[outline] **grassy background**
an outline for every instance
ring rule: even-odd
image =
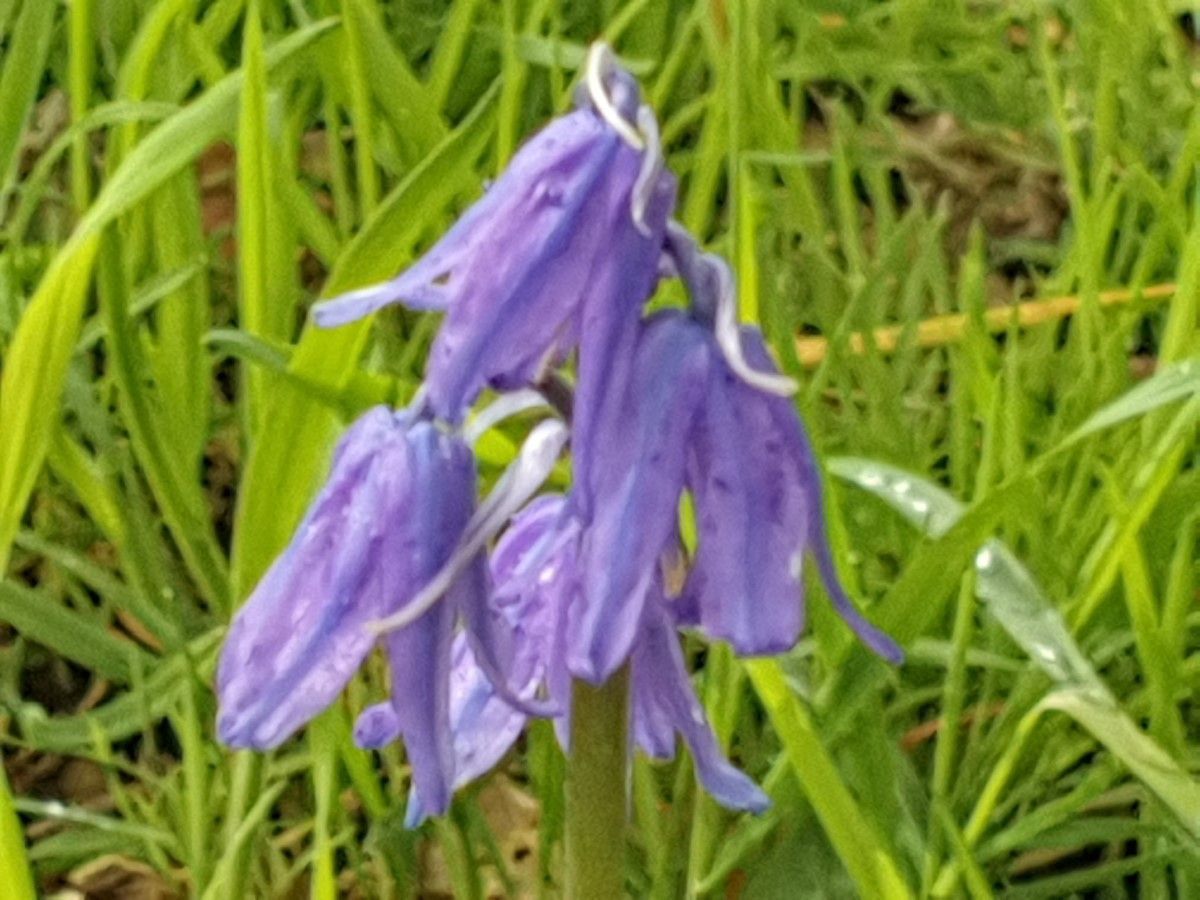
[[[867,610],[910,647],[909,664],[894,672],[860,650],[812,587],[809,636],[787,658],[738,663],[721,647],[692,646],[699,686],[724,742],[777,801],[764,818],[730,817],[694,790],[689,764],[636,766],[630,888],[636,896],[1197,896],[1200,892],[1200,815],[1196,558],[1197,305],[1200,301],[1200,142],[1196,23],[1186,2],[1102,0],[633,0],[0,0],[0,606],[0,738],[9,786],[0,777],[0,897],[73,887],[89,896],[479,896],[553,894],[561,834],[561,757],[547,728],[536,728],[498,774],[465,792],[449,817],[410,835],[400,827],[406,776],[402,747],[365,755],[349,743],[350,716],[384,689],[377,665],[303,736],[267,758],[228,752],[213,741],[212,671],[225,622],[287,539],[320,477],[339,426],[363,407],[410,396],[436,321],[402,312],[326,334],[303,327],[311,299],[388,277],[430,242],[541,122],[563,109],[588,40],[604,35],[644,81],[681,183],[680,219],[736,265],[745,317],[758,320],[804,388],[798,400],[829,469],[830,511],[844,571]],[[517,433],[495,434],[484,448],[485,481],[509,458]]]

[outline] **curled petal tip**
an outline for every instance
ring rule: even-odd
[[[478,506],[464,530],[461,542],[441,568],[402,610],[393,615],[366,623],[365,628],[371,634],[379,636],[401,629],[415,621],[436,604],[452,585],[455,579],[474,559],[503,526],[536,492],[549,476],[569,436],[568,426],[556,420],[546,420],[536,426],[526,440],[516,460],[504,474],[486,499]]]
[[[400,723],[390,703],[382,702],[367,708],[359,716],[355,724],[353,736],[356,745],[364,749],[378,749],[398,740],[401,735]]]
[[[764,814],[770,810],[772,806],[772,801],[763,791],[755,786],[755,790],[749,795],[744,806],[744,810],[755,815],[760,815]]]
[[[631,192],[631,213],[634,224],[639,233],[648,238],[652,236],[652,229],[647,220],[647,212],[665,167],[657,120],[650,107],[643,105],[638,108],[637,123],[642,133],[646,135],[647,146],[638,175]]]
[[[747,384],[765,393],[782,397],[792,397],[800,388],[796,380],[782,374],[763,372],[752,368],[740,354],[740,347],[735,349],[722,343],[723,356],[733,372]]]
[[[906,658],[904,649],[887,634],[872,628],[873,634],[869,635],[860,634],[867,646],[883,659],[894,665],[902,665]]]
[[[483,435],[504,420],[528,410],[550,406],[547,398],[535,389],[529,388],[506,393],[483,409],[469,421],[464,431],[464,438],[468,445],[474,446]]]
[[[893,665],[902,665],[905,660],[905,652],[896,641],[884,632],[859,615],[847,615],[845,611],[839,608],[839,613],[862,643],[870,650],[882,659]]]
[[[606,42],[596,41],[589,49],[586,65],[585,80],[590,98],[600,116],[634,149],[641,150],[645,148],[645,141],[635,128],[626,120],[610,96],[604,77],[614,64],[613,51]]]
[[[719,268],[720,290],[716,305],[714,327],[716,340],[729,367],[744,382],[757,389],[776,396],[789,397],[797,392],[799,385],[795,380],[778,372],[765,371],[752,366],[745,354],[742,330],[737,321],[736,296],[732,275],[724,261],[709,256]]]
[[[858,609],[842,587],[823,526],[819,525],[814,550],[821,578],[837,613],[847,624],[868,649],[890,663],[898,665],[904,661],[905,655],[903,650],[893,638],[867,620]]]

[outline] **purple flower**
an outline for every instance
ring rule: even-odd
[[[579,529],[563,497],[549,495],[538,499],[516,518],[495,549],[490,561],[495,603],[513,629],[515,654],[512,684],[520,684],[526,692],[543,686],[560,711],[555,717],[556,730],[565,746],[569,732],[570,678],[564,651],[571,607],[578,601],[583,576],[579,569]],[[675,756],[677,732],[692,751],[701,784],[721,803],[732,808],[761,812],[770,804],[763,792],[724,757],[692,687],[660,582],[645,610],[632,654],[632,709],[634,741],[646,754],[663,760]],[[527,714],[498,695],[465,640],[457,644],[452,676],[451,727],[456,757],[456,788],[491,769],[511,747],[527,722]],[[410,795],[408,823],[418,824],[428,812],[419,787]]]
[[[682,735],[704,788],[727,807],[761,812],[769,803],[760,789],[724,757],[692,688],[676,630],[690,626],[746,655],[782,652],[797,641],[804,621],[803,566],[811,558],[838,613],[874,652],[898,661],[901,649],[862,617],[841,586],[824,524],[820,473],[790,395],[796,384],[777,370],[757,329],[738,327],[731,270],[671,220],[676,181],[663,167],[655,120],[634,83],[602,50],[592,52],[575,111],[553,122],[521,150],[497,182],[426,255],[394,280],[319,304],[313,315],[321,326],[339,325],[395,302],[446,313],[428,362],[422,398],[405,412],[374,408],[351,427],[335,453],[330,476],[292,541],[233,621],[218,669],[219,736],[230,745],[267,749],[280,744],[334,700],[379,640],[393,671],[390,698],[362,711],[354,737],[365,748],[403,739],[413,771],[408,823],[447,810],[453,790],[487,771],[508,751],[531,715],[552,717],[562,742],[568,740],[572,678],[602,684],[626,663],[632,667],[632,740],[652,757],[671,758]],[[536,425],[514,464],[477,505],[473,437],[540,398],[533,390],[508,394],[462,429],[458,426],[482,390],[562,385],[545,374],[579,348],[574,402],[557,404],[572,419],[573,483],[569,497],[545,496],[522,509],[487,560],[487,544],[541,486],[565,443],[565,427],[553,420]],[[641,316],[661,274],[681,277],[691,296],[691,309]],[[691,492],[698,542],[692,559],[685,560],[679,525],[681,501]]]
[[[428,400],[437,417],[456,423],[484,387],[511,389],[536,382],[548,365],[560,361],[581,342],[581,372],[606,365],[615,355],[615,344],[655,288],[666,223],[674,203],[675,179],[662,168],[652,116],[639,103],[637,84],[624,72],[612,68],[592,74],[602,109],[591,103],[550,123],[518,152],[501,176],[427,254],[392,281],[329,300],[314,308],[315,321],[322,326],[340,325],[393,303],[447,312],[426,365]],[[651,134],[643,150],[633,144],[643,139],[625,121],[636,118]]]
[[[277,746],[333,701],[377,642],[367,624],[403,606],[419,586],[431,577],[457,544],[474,506],[475,472],[471,451],[430,424],[377,406],[351,425],[335,452],[330,475],[284,554],[273,564],[235,618],[224,647],[218,672],[219,734],[227,744],[264,749]],[[427,660],[437,655],[431,647],[420,655]]]
[[[680,499],[685,486],[693,492],[698,530],[698,548],[677,610],[682,622],[696,625],[710,637],[726,640],[741,654],[771,654],[790,648],[798,638],[803,617],[801,569],[810,552],[838,612],[873,650],[892,661],[902,657],[898,646],[859,615],[840,585],[823,523],[820,477],[793,402],[750,385],[734,371],[711,328],[693,315],[665,311],[643,324],[625,385],[611,395],[589,443],[575,445],[575,461],[585,458],[589,480],[575,486],[588,495],[580,564],[583,589],[569,628],[568,664],[574,675],[601,684],[627,659],[642,627],[664,554],[675,552]],[[766,377],[776,371],[755,328],[740,331],[738,354]]]
[[[580,560],[583,600],[572,609],[567,661],[574,674],[598,684],[606,680],[627,660],[643,619],[644,606],[653,588],[663,554],[675,543],[688,447],[706,390],[713,351],[706,329],[681,313],[664,313],[641,325],[623,380],[613,379],[598,416],[592,421],[589,441],[575,441],[573,458],[576,476],[571,502],[585,524]],[[577,411],[575,428],[578,435],[580,415]]]
[[[888,661],[899,662],[904,656],[898,645],[862,617],[841,585],[825,526],[820,472],[802,423],[790,399],[761,392],[736,375],[725,361],[715,355],[705,399],[690,442],[687,481],[694,497],[699,546],[683,593],[683,609],[695,609],[696,623],[708,636],[728,641],[740,655],[781,654],[795,644],[803,625],[802,567],[809,555],[836,610],[869,648]],[[759,372],[774,372],[774,365],[756,328],[745,327],[740,330],[743,357]]]
[[[233,621],[218,668],[219,736],[228,745],[266,750],[279,745],[334,700],[378,642],[377,622],[416,605],[433,582],[442,601],[421,609],[405,627],[389,631],[382,640],[391,666],[393,689],[388,703],[366,711],[356,727],[356,737],[366,747],[403,737],[412,766],[414,783],[429,810],[446,809],[455,775],[450,726],[453,660],[462,656],[465,642],[504,695],[519,704],[502,676],[512,670],[512,637],[490,609],[484,544],[492,518],[536,490],[562,444],[561,426],[549,422],[537,433],[538,469],[530,472],[526,449],[504,484],[512,487],[475,510],[476,477],[473,453],[463,441],[430,421],[380,407],[368,411],[349,429],[334,454],[331,474],[284,554],[272,566]],[[455,636],[458,619],[468,627]]]

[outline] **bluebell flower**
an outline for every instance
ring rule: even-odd
[[[811,448],[791,400],[750,384],[737,373],[709,323],[694,314],[672,311],[651,316],[642,326],[626,383],[615,387],[603,415],[594,425],[591,443],[575,445],[575,461],[586,457],[589,480],[574,487],[588,496],[580,565],[584,590],[569,627],[568,663],[574,675],[601,684],[627,659],[638,636],[664,553],[675,551],[681,494],[690,488],[695,504],[699,544],[678,607],[678,619],[728,643],[740,654],[777,654],[797,641],[803,620],[803,562],[810,555],[839,614],[873,650],[891,661],[901,658],[899,647],[860,616],[840,584],[824,526],[820,480]],[[765,377],[778,374],[756,329],[746,327],[738,331],[737,357]]]
[[[552,495],[539,498],[516,518],[497,545],[490,562],[495,604],[515,631],[514,681],[530,692],[541,685],[555,703],[554,725],[565,748],[568,744],[570,677],[565,651],[570,610],[579,600],[583,586],[578,566],[580,533],[564,497]],[[676,754],[676,735],[680,734],[694,757],[698,779],[713,797],[730,808],[761,812],[770,804],[764,793],[724,757],[691,684],[671,614],[659,580],[653,600],[646,607],[632,654],[632,724],[635,743],[653,758],[670,759]],[[527,711],[511,705],[494,687],[465,640],[458,643],[451,680],[451,725],[458,787],[490,770],[508,751],[528,721]],[[422,792],[416,787],[409,797],[408,824],[417,824],[428,812]]]
[[[445,811],[454,789],[488,771],[508,750],[531,715],[549,716],[567,741],[572,679],[603,683],[626,663],[632,669],[632,731],[636,744],[653,757],[671,758],[681,735],[706,790],[729,808],[762,811],[766,795],[724,757],[692,688],[677,632],[691,627],[745,655],[779,653],[796,643],[804,622],[803,570],[811,560],[837,611],[866,644],[886,659],[899,660],[901,649],[862,617],[840,584],[824,521],[819,470],[791,398],[796,384],[777,370],[757,329],[738,326],[732,272],[671,219],[676,181],[663,167],[654,116],[641,102],[636,83],[602,50],[592,52],[575,111],[555,121],[523,147],[499,180],[425,256],[394,280],[319,304],[314,313],[319,325],[338,325],[395,302],[446,313],[427,366],[425,389],[409,411],[371,410],[350,428],[334,455],[331,474],[292,541],[234,620],[218,669],[219,736],[230,745],[266,749],[281,743],[333,701],[378,642],[387,650],[392,672],[391,696],[358,716],[354,739],[365,748],[403,739],[413,770],[408,823]],[[489,495],[477,503],[472,437],[531,402],[526,390],[577,348],[579,355],[571,420],[573,483],[568,497],[543,497],[521,510],[543,483],[566,440],[563,425],[542,421]],[[678,276],[688,288],[692,307],[642,318],[642,308],[662,276]],[[686,493],[693,497],[698,541],[692,559],[685,559],[678,517]],[[467,411],[486,386],[512,392],[460,429]],[[517,515],[489,558],[487,545]]]
[[[455,777],[451,728],[451,675],[457,642],[467,642],[495,688],[519,706],[521,698],[509,692],[505,674],[512,670],[512,636],[491,609],[484,546],[498,516],[504,519],[540,485],[566,436],[563,427],[549,421],[535,433],[499,490],[477,509],[474,455],[462,438],[412,412],[376,407],[354,422],[335,451],[328,481],[313,502],[289,547],[268,571],[232,623],[218,667],[219,737],[232,747],[275,748],[333,702],[381,638],[373,623],[417,603],[434,582],[442,601],[421,610],[406,627],[389,631],[382,639],[390,664],[393,686],[388,704],[366,711],[355,729],[364,747],[403,737],[417,786],[428,809],[445,811]]]
[[[485,386],[507,390],[536,382],[549,365],[561,361],[580,344],[580,383],[591,383],[591,370],[602,371],[655,287],[666,224],[674,204],[675,178],[662,167],[652,113],[640,103],[637,83],[600,53],[593,55],[580,108],[557,119],[526,143],[493,185],[422,258],[391,281],[323,302],[314,308],[314,320],[321,326],[337,326],[394,303],[446,313],[426,365],[428,400],[437,417],[457,423]],[[630,122],[640,122],[642,133],[633,129]]]

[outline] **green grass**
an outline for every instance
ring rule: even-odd
[[[744,316],[761,322],[781,361],[804,385],[798,400],[827,468],[829,511],[843,571],[871,617],[906,643],[910,661],[894,671],[859,648],[811,585],[808,636],[786,657],[746,663],[691,642],[699,686],[721,739],[776,800],[763,818],[729,816],[694,789],[690,763],[636,764],[628,887],[636,896],[1192,896],[1200,892],[1200,641],[1196,608],[1200,296],[1200,108],[1194,99],[1198,43],[1187,5],[1160,0],[880,0],[211,0],[0,0],[0,601],[0,739],[12,787],[0,780],[0,896],[33,897],[25,872],[45,891],[110,853],[192,896],[411,896],[442,883],[464,898],[500,891],[553,894],[561,852],[563,759],[540,727],[495,776],[463,793],[449,817],[408,835],[400,826],[407,779],[402,747],[366,755],[350,742],[349,717],[384,689],[375,665],[304,736],[267,757],[230,753],[214,741],[213,669],[225,623],[287,540],[320,479],[339,427],[364,407],[412,395],[436,321],[402,311],[328,333],[304,325],[311,300],[389,277],[429,244],[538,126],[566,106],[587,42],[605,36],[644,82],[681,181],[679,218],[737,267]],[[35,762],[67,758],[97,774],[101,801],[34,778]],[[1015,300],[1075,296],[1069,319],[1045,305],[995,335],[984,313]],[[918,322],[960,312],[968,324],[930,346],[918,343]],[[490,482],[512,452],[511,433],[486,444],[483,478]],[[796,336],[825,336],[825,351],[801,366]],[[868,336],[879,326],[900,326],[899,347],[883,351]]]

